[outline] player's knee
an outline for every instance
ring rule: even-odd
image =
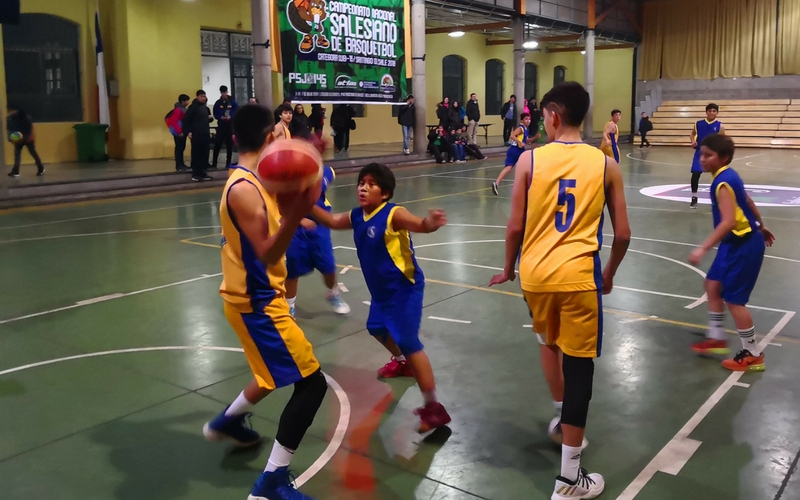
[[[314,401],[321,401],[325,396],[328,386],[324,375],[320,369],[311,375],[303,379],[295,384],[295,390],[307,395],[308,399]]]
[[[563,357],[564,391],[564,396],[561,423],[585,429],[588,415],[589,404],[592,397],[592,392],[594,365],[592,358],[578,358],[565,353]]]
[[[417,336],[408,338],[395,339],[395,341],[404,356],[408,357],[421,351],[425,348]]]
[[[721,290],[721,283],[718,281],[707,279],[704,282],[704,287],[705,291],[709,298],[714,299],[720,298]]]

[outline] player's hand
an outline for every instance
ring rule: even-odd
[[[761,230],[763,234],[765,241],[765,243],[767,247],[771,247],[774,243],[776,238],[775,237],[773,233],[768,229],[766,227],[762,227]]]
[[[696,149],[698,144],[697,143],[696,141],[692,141],[692,148],[695,148]]]
[[[602,272],[603,282],[602,294],[605,295],[610,294],[613,289],[613,281],[614,277],[608,268],[607,268]]]
[[[489,287],[507,282],[508,281],[514,281],[516,277],[516,272],[513,268],[511,271],[503,271],[503,272],[493,276],[488,285]]]
[[[186,136],[190,139],[192,139],[193,135],[194,134],[190,133]]]
[[[435,231],[447,224],[447,220],[446,211],[439,209],[433,209],[429,210],[429,214],[427,218],[426,225],[431,231]]]
[[[286,221],[291,221],[295,224],[301,224],[303,219],[309,214],[319,198],[321,194],[321,181],[299,193],[288,193],[276,195],[280,211]]]
[[[307,218],[305,218],[301,220],[300,225],[304,228],[308,230],[313,230],[317,228],[317,224],[312,220]]]
[[[708,251],[701,247],[696,247],[690,254],[688,259],[691,264],[695,265],[699,265],[702,260]]]

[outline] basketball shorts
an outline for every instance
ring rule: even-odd
[[[379,303],[372,300],[367,321],[367,329],[371,335],[380,339],[391,337],[406,357],[422,350],[424,347],[419,338],[419,332],[421,323],[424,287],[418,285],[406,291],[399,292],[389,301]]]
[[[521,155],[525,150],[516,146],[512,146],[507,150],[507,154],[505,162],[505,166],[511,166],[511,167],[515,166]]]
[[[533,319],[533,330],[540,338],[540,343],[547,345],[556,345],[565,353],[571,356],[583,358],[592,358],[599,357],[601,353],[603,330],[602,303],[602,290],[573,292],[523,292]]]
[[[756,231],[734,241],[724,241],[720,244],[715,258],[707,275],[707,279],[722,282],[722,297],[725,302],[736,305],[744,305],[748,303],[758,278],[764,257],[766,247],[762,231]]]
[[[613,149],[611,144],[602,143],[600,147],[600,150],[607,156],[613,158],[615,158],[615,153]]]
[[[316,270],[323,274],[331,274],[335,272],[336,268],[330,231],[322,228],[312,231],[301,228],[294,235],[286,254],[287,279],[295,279],[308,274]]]
[[[276,301],[260,310],[244,313],[228,303],[223,304],[226,317],[239,338],[252,371],[260,387],[271,390],[294,384],[320,369],[319,363],[315,357],[311,346],[303,332],[289,313],[288,305],[284,299],[276,299]]]

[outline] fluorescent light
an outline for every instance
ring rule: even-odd
[[[584,50],[582,50],[581,53],[582,55],[586,55],[586,51]]]
[[[525,49],[534,49],[538,47],[538,42],[534,40],[530,40],[523,43],[522,47]]]
[[[456,38],[461,37],[465,35],[465,32],[463,31],[455,31],[448,33],[448,36]]]
[[[541,28],[543,27],[537,24],[533,24],[532,27],[535,28]]]

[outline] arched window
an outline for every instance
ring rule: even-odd
[[[21,14],[19,25],[4,25],[2,30],[5,62],[6,86],[9,106],[22,108],[37,122],[80,122],[83,118],[80,87],[79,54],[79,25],[59,17],[46,14]]]
[[[532,63],[525,63],[525,91],[524,98],[538,97],[538,68],[536,64]]]
[[[449,97],[451,101],[456,100],[460,103],[464,103],[464,86],[465,62],[463,58],[455,55],[448,55],[443,58],[442,63],[442,79],[443,83],[442,92],[442,97]]]
[[[563,66],[556,66],[554,69],[554,81],[553,86],[557,85],[566,81],[566,68]]]
[[[499,115],[503,104],[504,82],[504,63],[496,59],[491,59],[486,62],[485,67],[485,94],[486,92],[485,111],[485,115]]]

